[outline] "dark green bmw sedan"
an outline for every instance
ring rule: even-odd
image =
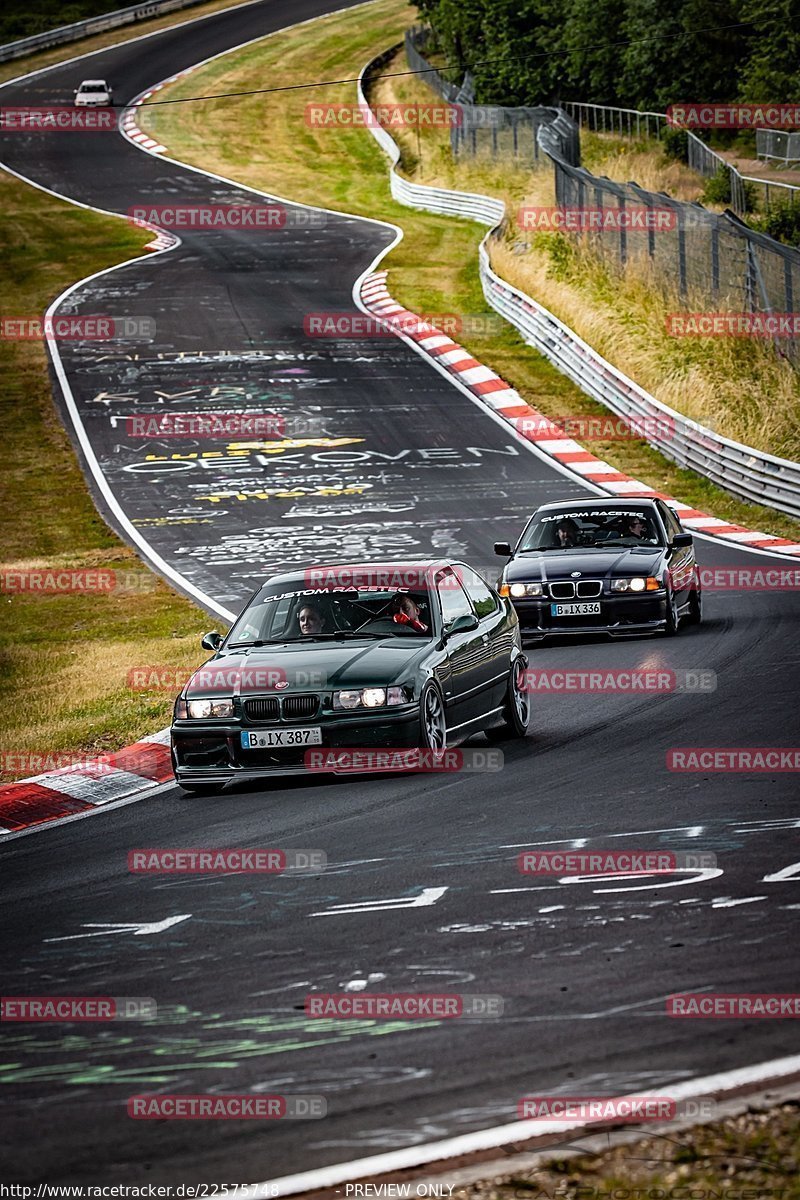
[[[439,753],[483,730],[492,741],[525,736],[530,718],[519,626],[514,608],[468,566],[451,560],[322,566],[271,577],[253,596],[226,636],[209,632],[201,642],[214,656],[194,673],[176,701],[171,732],[173,766],[178,783],[188,792],[210,793],[233,781],[302,773],[326,763],[325,750],[416,747]]]

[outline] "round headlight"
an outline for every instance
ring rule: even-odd
[[[344,709],[353,709],[359,706],[361,702],[361,692],[356,690],[350,690],[348,691],[340,691],[334,694],[335,707],[340,707]]]
[[[629,587],[631,591],[636,592],[644,591],[646,586],[646,579],[639,577],[634,577],[629,582]]]
[[[523,598],[526,594],[526,589],[524,584],[519,583],[515,583],[510,586],[509,590],[511,596],[515,598]]]
[[[362,702],[367,707],[377,707],[386,704],[386,693],[385,689],[379,688],[366,688],[362,694]]]

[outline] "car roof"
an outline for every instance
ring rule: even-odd
[[[536,512],[553,509],[557,510],[582,509],[587,509],[593,506],[604,508],[611,506],[632,505],[639,507],[646,506],[655,507],[655,497],[617,496],[601,497],[593,496],[583,499],[573,499],[561,501],[551,501],[536,507]]]
[[[92,85],[96,85],[104,87],[107,87],[106,81],[101,79],[86,79],[82,81],[81,86]]]

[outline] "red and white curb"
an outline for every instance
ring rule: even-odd
[[[143,105],[162,89],[192,73],[198,64],[189,67],[161,81],[135,97],[124,111],[120,124],[120,128],[126,137],[141,147],[155,154],[161,154],[167,152],[167,147],[158,142],[140,129],[137,124],[137,114],[136,109]]]
[[[173,778],[169,746],[169,729],[164,729],[116,752],[0,787],[0,835],[10,833],[84,812],[130,796],[148,791]]]
[[[519,393],[493,371],[474,358],[470,352],[441,331],[394,300],[388,290],[386,269],[366,276],[361,284],[360,297],[366,309],[386,322],[397,334],[409,337],[423,351],[467,387],[480,401],[510,424],[518,434],[570,471],[608,493],[621,496],[657,497],[666,500],[677,513],[685,526],[705,535],[756,549],[764,549],[791,556],[800,556],[800,543],[737,525],[696,509],[621,472],[586,449],[522,398]]]
[[[124,137],[140,148],[156,155],[167,153],[167,147],[154,139],[139,128],[137,122],[137,109],[166,86],[193,72],[197,67],[191,66],[154,85],[134,98],[124,112],[120,121],[119,128]],[[162,229],[156,229],[156,238],[144,248],[155,251],[171,248],[179,243],[179,238]],[[155,228],[147,225],[146,228]]]

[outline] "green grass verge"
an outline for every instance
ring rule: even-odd
[[[116,749],[168,723],[172,698],[169,692],[140,693],[127,687],[127,673],[133,666],[164,663],[180,669],[203,661],[197,635],[214,621],[140,567],[137,557],[110,531],[93,506],[70,441],[54,408],[43,342],[0,340],[0,355],[5,383],[0,395],[4,459],[0,490],[0,605],[0,701],[3,713],[0,754],[92,753]],[[0,202],[5,217],[1,229],[0,308],[5,316],[41,316],[54,297],[75,280],[139,254],[150,237],[120,221],[78,209],[0,173]],[[33,591],[16,591],[8,572],[51,569],[132,571],[145,591],[50,595]],[[2,781],[32,773],[24,767],[0,770]],[[9,762],[0,756],[0,769]]]

